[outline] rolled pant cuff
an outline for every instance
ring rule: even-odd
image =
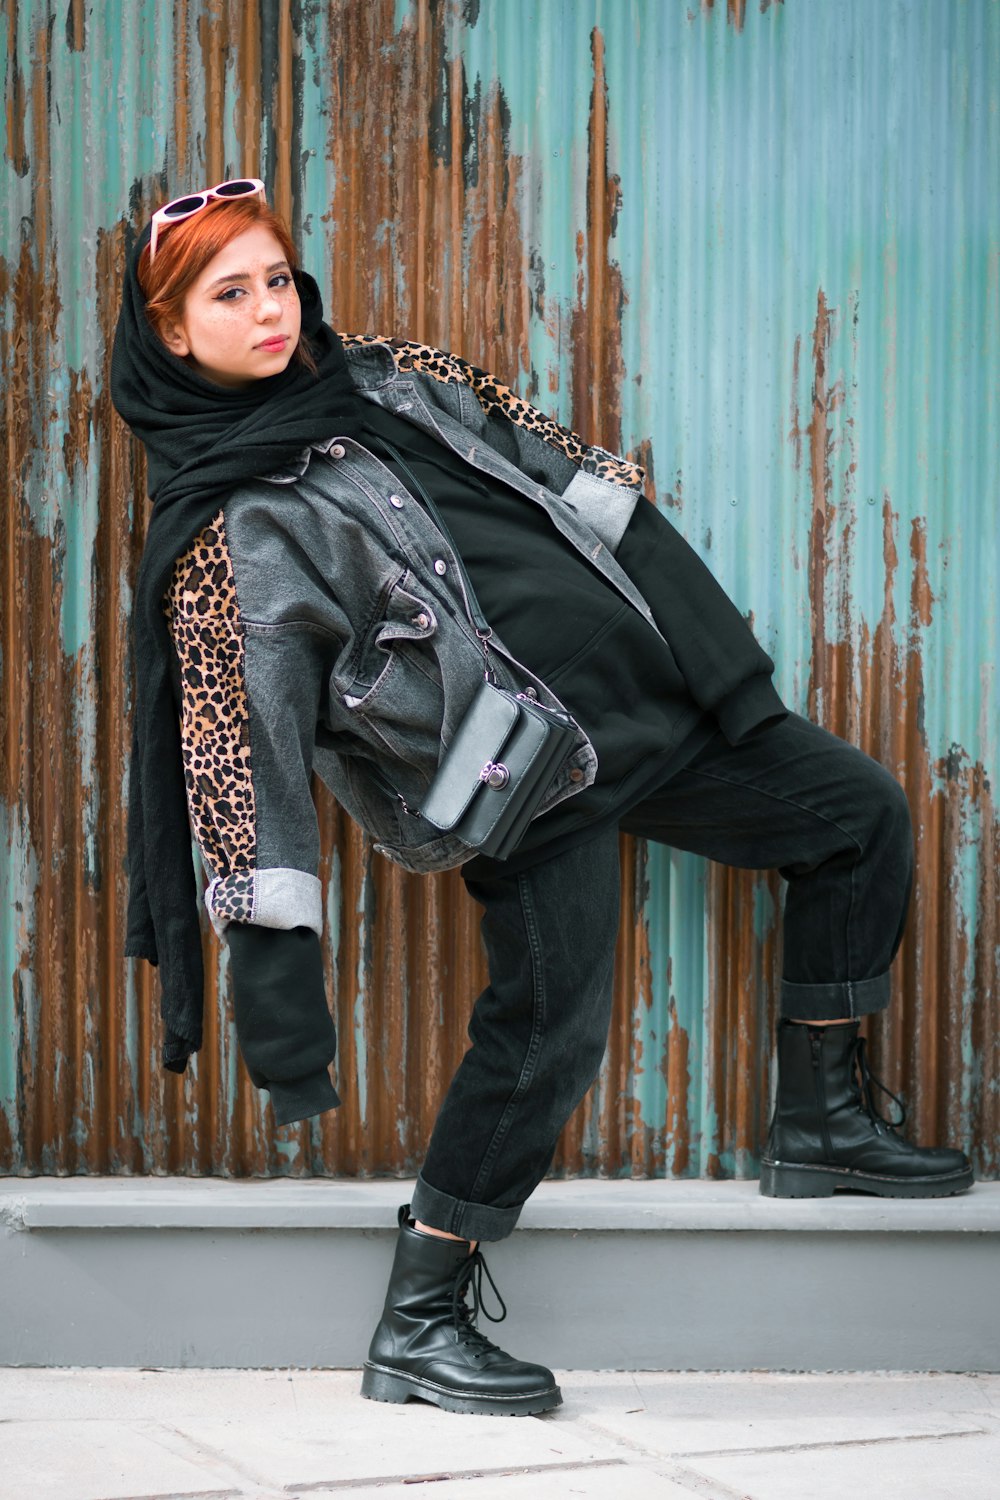
[[[780,992],[780,1013],[783,1018],[798,1021],[845,1020],[881,1011],[888,1005],[891,991],[890,978],[887,972],[863,980],[812,984],[801,984],[782,980]]]
[[[433,1187],[419,1173],[410,1204],[410,1216],[433,1227],[469,1240],[497,1241],[506,1237],[513,1231],[523,1205],[512,1207],[495,1207],[456,1198]]]

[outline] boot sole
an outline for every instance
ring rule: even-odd
[[[778,1198],[831,1197],[837,1189],[852,1189],[882,1196],[905,1198],[921,1198],[953,1195],[971,1188],[974,1180],[971,1168],[948,1174],[901,1177],[860,1172],[853,1169],[819,1165],[806,1166],[764,1161],[762,1165],[759,1191],[761,1195]]]
[[[403,1373],[365,1361],[360,1394],[369,1399],[390,1403],[403,1403],[415,1397],[435,1403],[442,1409],[458,1413],[510,1416],[538,1414],[563,1404],[559,1386],[531,1395],[504,1396],[500,1395],[482,1396],[472,1392],[455,1391],[417,1376]]]

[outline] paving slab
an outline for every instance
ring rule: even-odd
[[[540,1474],[548,1466],[585,1465],[620,1453],[615,1440],[548,1415],[542,1418],[504,1418],[448,1413],[429,1403],[413,1402],[402,1405],[369,1402],[358,1396],[339,1400],[319,1416],[311,1415],[269,1426],[244,1422],[235,1414],[225,1424],[187,1420],[175,1427],[197,1450],[238,1456],[241,1468],[259,1484],[290,1492],[332,1484],[409,1481],[450,1470],[465,1473],[481,1470],[502,1472],[512,1467],[530,1467]]]
[[[796,1452],[741,1455],[690,1460],[690,1471],[711,1484],[727,1487],[721,1493],[740,1496],[742,1500],[840,1500],[849,1495],[877,1496],[879,1500],[996,1500],[1000,1490],[1000,1470],[996,1437],[976,1436],[825,1447]]]
[[[89,1420],[73,1422],[0,1421],[0,1490],[5,1500],[132,1500],[136,1497],[215,1497],[224,1500],[244,1494],[229,1462],[220,1463],[209,1455],[180,1451],[168,1428],[161,1424],[135,1424]]]
[[[0,1368],[0,1412],[8,1420],[57,1420],[80,1421],[94,1418],[123,1421],[162,1420],[167,1413],[171,1421],[182,1422],[187,1418],[228,1417],[236,1408],[249,1421],[282,1421],[295,1414],[300,1401],[313,1399],[338,1405],[340,1398],[358,1390],[361,1376],[359,1371],[311,1372],[280,1370],[206,1369],[137,1370],[129,1368]]]
[[[0,1369],[0,1494],[4,1500],[319,1500],[336,1496],[435,1496],[437,1500],[569,1500],[681,1500],[694,1494],[708,1500],[836,1500],[859,1489],[886,1500],[996,1500],[1000,1467],[1000,1376],[847,1374],[557,1372],[565,1405],[537,1418],[488,1418],[445,1413],[423,1401],[397,1407],[360,1398],[360,1371],[75,1369]]]
[[[448,1413],[429,1403],[386,1404],[365,1400],[359,1393],[360,1372],[250,1372],[162,1371],[0,1371],[0,1409],[9,1420],[0,1423],[3,1500],[121,1500],[132,1496],[280,1494],[313,1493],[327,1486],[379,1486],[439,1477],[443,1470],[461,1475],[530,1467],[536,1474],[617,1459],[620,1443],[560,1418],[560,1410],[537,1418],[498,1418]]]
[[[688,1455],[943,1436],[991,1429],[1000,1411],[1000,1378],[951,1375],[803,1374],[659,1374],[608,1372],[587,1376],[575,1371],[560,1375],[566,1408],[577,1422],[600,1434],[621,1439],[655,1455],[684,1457]]]

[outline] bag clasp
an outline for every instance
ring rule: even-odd
[[[479,780],[494,789],[502,789],[510,782],[510,774],[506,764],[487,761],[482,768],[479,774]]]

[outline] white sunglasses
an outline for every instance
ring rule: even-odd
[[[209,188],[173,200],[155,212],[152,219],[149,264],[152,265],[156,251],[159,228],[189,217],[205,207],[212,198],[233,199],[256,194],[266,204],[265,185],[262,180],[242,178],[230,180]]]

